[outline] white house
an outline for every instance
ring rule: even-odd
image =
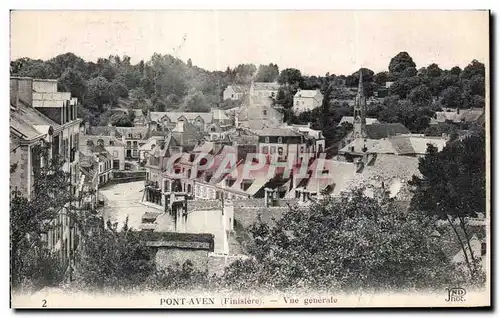
[[[239,100],[243,97],[244,93],[244,89],[240,86],[234,85],[230,85],[224,90],[223,95],[223,99],[226,100]]]
[[[296,113],[313,110],[313,109],[322,105],[323,100],[323,96],[319,89],[313,90],[303,90],[299,89],[295,95],[294,94],[293,108]]]

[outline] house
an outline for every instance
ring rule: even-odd
[[[159,131],[170,131],[174,129],[179,122],[187,122],[197,127],[201,131],[208,131],[212,124],[229,125],[231,121],[224,111],[217,109],[213,109],[209,112],[152,112],[148,113],[148,122],[151,129]]]
[[[93,138],[87,138],[87,136],[82,136],[79,147],[81,154],[85,157],[89,158],[88,161],[96,163],[95,167],[97,172],[98,183],[99,187],[104,185],[113,178],[113,158],[111,154],[107,151],[104,145],[104,140],[99,138],[95,144]],[[86,159],[81,158],[85,161]]]
[[[235,85],[229,85],[223,92],[223,100],[233,100],[233,101],[242,99],[243,95],[245,94],[245,90],[241,86]]]
[[[156,135],[154,136],[150,136],[148,140],[144,144],[139,147],[139,159],[142,161],[147,160],[147,159],[153,150],[155,149],[156,145],[165,140],[167,138],[163,135]]]
[[[139,159],[139,147],[146,143],[146,141],[151,134],[148,127],[117,127],[109,125],[110,126],[91,126],[86,123],[84,130],[86,135],[103,136],[112,136],[122,140],[121,141],[125,146],[125,159]]]
[[[322,105],[323,100],[323,96],[319,89],[313,90],[303,90],[299,89],[294,96],[293,101],[293,108],[294,112],[299,113],[306,111],[310,111]]]
[[[270,83],[266,82],[252,82],[250,88],[250,100],[257,102],[264,100],[273,99],[277,96],[278,91],[281,85],[275,82]]]
[[[112,169],[121,171],[125,170],[125,144],[119,138],[112,136],[82,135],[80,139],[80,147],[84,147],[87,145],[88,141],[92,141],[92,145],[102,145],[110,155],[112,159]]]
[[[265,154],[269,163],[272,155],[277,155],[278,161],[286,161],[290,159],[294,160],[295,163],[300,163],[305,154],[315,153],[314,143],[307,140],[307,139],[303,134],[291,129],[281,128],[266,128],[258,130],[252,130],[253,133],[258,136],[258,142],[257,147],[258,153]]]
[[[74,196],[79,196],[81,192],[81,175],[79,167],[79,128],[81,120],[77,118],[78,102],[76,98],[72,98],[70,92],[57,92],[57,80],[40,79],[14,76],[10,78],[10,139],[10,189],[18,191],[29,200],[33,197],[35,170],[47,164],[39,153],[41,146],[48,146],[48,160],[53,159],[57,157],[65,161],[61,169],[69,174],[70,188],[68,189]],[[53,225],[46,233],[42,233],[42,238],[51,250],[58,251],[63,261],[72,260],[73,251],[77,248],[79,230],[74,221],[66,212],[64,207],[59,212],[59,216],[52,220],[46,220]]]
[[[115,127],[116,132],[122,136],[122,141],[125,145],[125,158],[134,159],[139,159],[139,147],[144,144],[145,144],[148,137],[149,130],[148,127]]]
[[[160,140],[149,154],[145,164],[146,172],[146,182],[150,184],[150,187],[144,191],[149,191],[159,193],[161,198],[161,193],[170,192],[170,185],[166,184],[164,180],[164,173],[168,168],[169,161],[175,154],[181,154],[184,148],[171,136],[167,136],[164,140]]]
[[[309,123],[306,125],[299,125],[295,124],[289,125],[283,125],[282,128],[290,129],[298,132],[304,135],[313,142],[314,146],[313,148],[313,152],[318,153],[323,153],[325,150],[325,139],[321,130],[311,129],[311,124]]]

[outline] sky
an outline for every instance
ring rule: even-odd
[[[210,70],[225,70],[227,66],[234,67],[241,63],[267,64],[276,62],[280,69],[297,68],[305,75],[350,74],[361,67],[366,67],[377,72],[386,70],[391,58],[401,51],[408,51],[419,68],[434,63],[445,69],[457,66],[464,67],[475,59],[487,64],[489,53],[489,24],[487,11],[12,11],[11,16],[11,60],[23,57],[37,58],[45,60],[66,52],[72,52],[88,61],[96,61],[98,57],[106,57],[117,54],[130,56],[132,63],[149,59],[153,53],[171,54],[185,61],[190,57],[194,65]]]

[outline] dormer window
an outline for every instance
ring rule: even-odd
[[[267,110],[263,110],[262,112],[263,116],[267,116]]]
[[[283,138],[282,137],[278,137],[278,143],[281,143],[279,144],[283,143]]]
[[[265,137],[265,143],[269,143],[270,141],[269,137]]]
[[[114,141],[112,140],[110,140],[109,144],[110,142],[110,146],[114,146]]]

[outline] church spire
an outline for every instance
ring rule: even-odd
[[[362,69],[359,69],[359,78],[358,89],[355,102],[354,109],[354,138],[367,138],[366,127],[366,98],[364,95],[363,79],[362,75]]]

